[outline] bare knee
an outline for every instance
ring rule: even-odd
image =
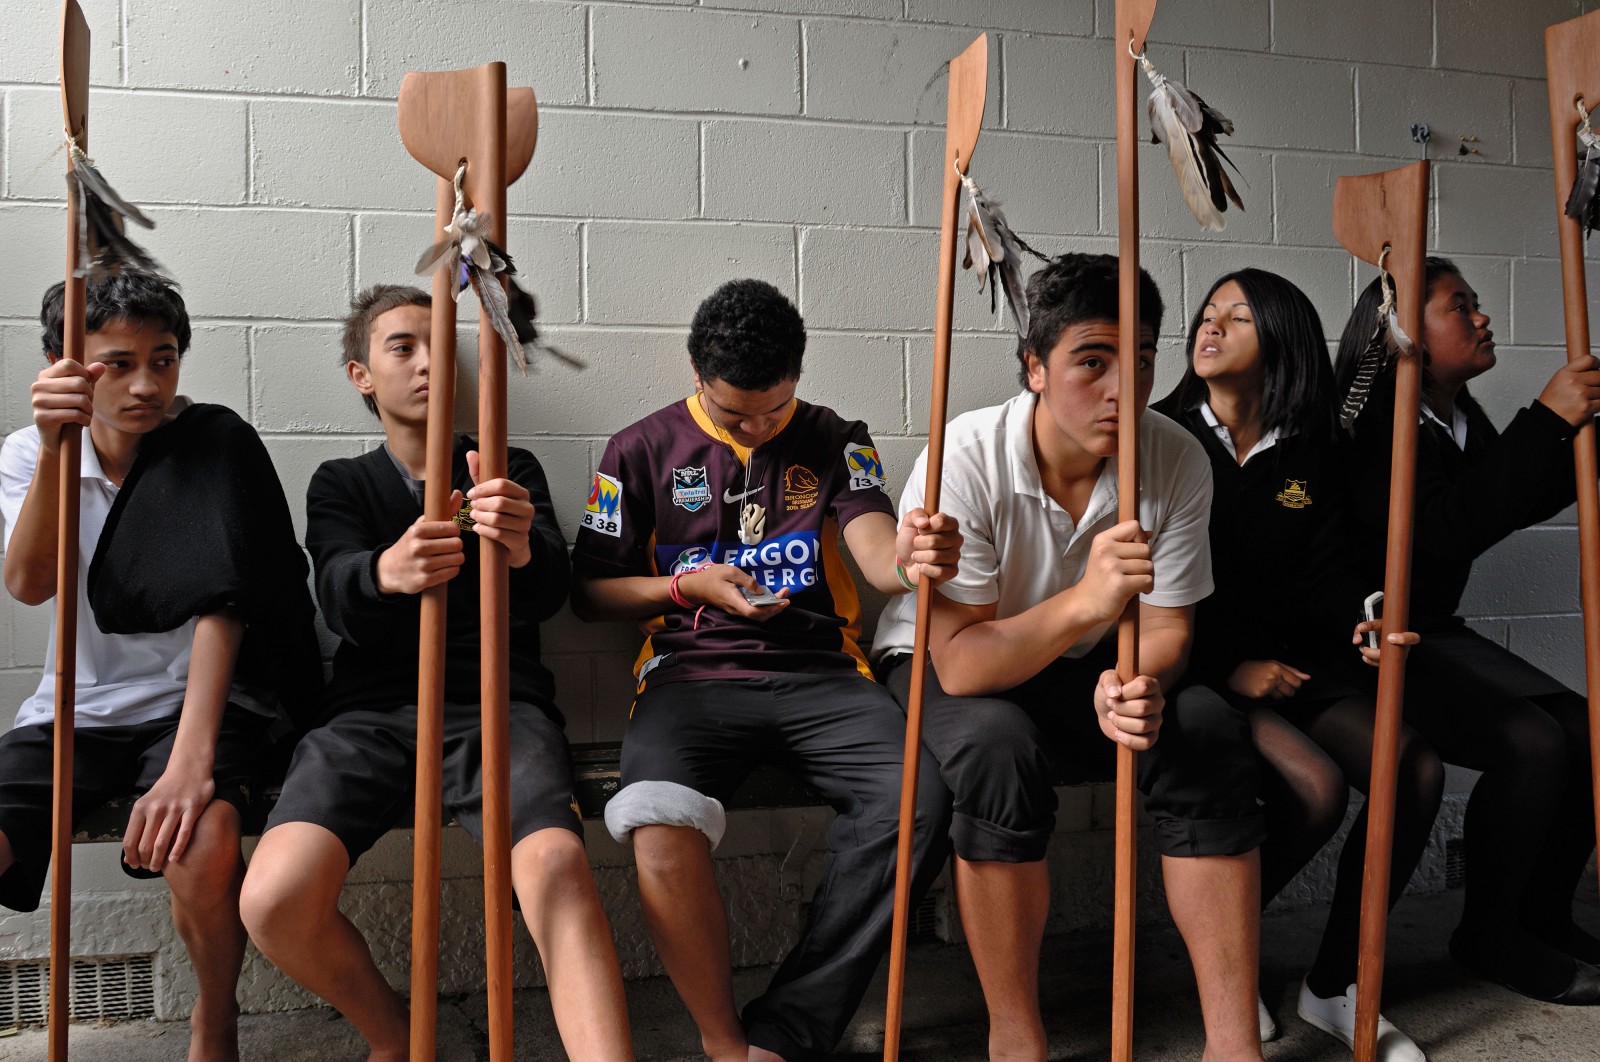
[[[710,861],[710,846],[704,834],[694,827],[662,825],[636,827],[632,834],[636,863],[641,876],[683,880]]]
[[[540,830],[524,838],[515,845],[512,852],[513,871],[519,893],[530,893],[524,900],[524,907],[550,894],[576,890],[593,891],[592,874],[582,839],[570,830],[554,827]]]
[[[198,912],[234,907],[243,867],[240,845],[240,821],[237,809],[223,801],[213,801],[202,814],[185,849],[178,860],[168,862],[162,872],[176,902],[187,909]]]
[[[337,903],[349,865],[336,839],[332,846],[298,843],[293,831],[321,829],[294,822],[268,832],[257,849],[243,883],[239,899],[240,914],[250,938],[268,955],[320,936],[324,922],[337,913]]]

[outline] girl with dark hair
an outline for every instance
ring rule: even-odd
[[[1577,428],[1600,412],[1600,357],[1561,367],[1536,398],[1499,433],[1465,387],[1496,364],[1493,334],[1475,293],[1453,262],[1429,257],[1420,351],[1424,358],[1423,408],[1418,442],[1411,625],[1424,639],[1408,660],[1405,717],[1449,762],[1483,772],[1468,803],[1465,825],[1468,856],[1465,910],[1449,945],[1452,955],[1475,973],[1537,999],[1566,1004],[1600,1003],[1600,941],[1572,923],[1572,897],[1595,844],[1586,701],[1554,678],[1468,627],[1458,612],[1474,559],[1511,533],[1555,516],[1576,498],[1572,440]],[[1369,580],[1381,578],[1389,491],[1394,372],[1383,372],[1353,429],[1350,476],[1359,545],[1358,562]],[[1379,317],[1379,282],[1374,279],[1360,298],[1341,339],[1336,374],[1344,394]]]
[[[1215,281],[1189,327],[1187,370],[1174,391],[1154,407],[1184,425],[1202,444],[1212,464],[1215,492],[1209,529],[1216,592],[1199,606],[1188,678],[1211,687],[1249,712],[1253,736],[1263,762],[1262,793],[1269,830],[1261,855],[1261,901],[1264,907],[1322,847],[1343,822],[1350,785],[1367,790],[1375,713],[1346,642],[1363,592],[1343,554],[1347,551],[1346,501],[1332,400],[1333,378],[1321,323],[1310,301],[1294,284],[1270,272],[1246,268]],[[1310,1024],[1352,1043],[1366,825],[1363,808],[1340,857],[1334,898],[1319,950],[1302,987],[1297,1010]],[[1397,901],[1421,857],[1442,794],[1443,766],[1415,730],[1402,733],[1391,902]],[[1380,1021],[1378,1056],[1384,1062],[1422,1062],[1421,1049],[1385,1019]],[[1263,1039],[1276,1032],[1262,1005]],[[1412,644],[1416,635],[1394,635],[1397,644]]]

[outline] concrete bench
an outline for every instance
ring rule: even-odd
[[[585,819],[602,819],[604,806],[620,787],[620,743],[589,743],[572,745],[571,755],[574,778],[574,796]],[[824,802],[822,798],[787,771],[772,765],[757,767],[734,794],[727,807],[732,811],[821,806]],[[74,843],[121,841],[134,800],[129,796],[109,802],[85,817],[74,837]],[[265,791],[253,805],[244,827],[247,835],[259,834],[279,790],[274,786]],[[1111,780],[1073,775],[1057,767],[1056,786],[1088,785]]]

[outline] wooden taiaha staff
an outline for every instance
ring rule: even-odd
[[[54,682],[53,816],[47,1052],[50,1062],[65,1062],[68,1056],[71,885],[72,815],[79,551],[79,504],[82,427],[68,424],[61,428],[58,489],[56,610]],[[77,0],[63,0],[61,17],[60,80],[65,133],[80,149],[87,152],[90,55],[90,31]],[[80,265],[78,197],[68,193],[62,357],[82,363],[86,339],[86,282],[78,273]],[[73,152],[68,152],[68,173],[73,169]]]
[[[1383,173],[1338,178],[1332,212],[1333,233],[1352,255],[1386,270],[1394,279],[1399,327],[1411,340],[1411,348],[1396,364],[1388,529],[1384,587],[1384,631],[1405,631],[1409,624],[1416,454],[1420,410],[1422,314],[1425,298],[1426,223],[1430,165],[1426,160]],[[1355,1049],[1356,1062],[1374,1062],[1383,975],[1393,837],[1399,739],[1403,707],[1406,655],[1404,648],[1382,638],[1368,805],[1368,824],[1360,924]]]
[[[442,228],[454,214],[456,171],[465,163],[464,193],[477,210],[491,212],[495,243],[505,246],[505,189],[527,168],[536,142],[537,114],[532,89],[506,90],[504,63],[495,62],[469,70],[406,74],[399,94],[398,119],[402,140],[410,154],[439,177],[436,216]],[[512,1050],[511,889],[510,883],[508,586],[505,547],[480,539],[482,770],[486,936],[490,1058],[510,1060]],[[421,605],[413,905],[411,1049],[414,1058],[432,1058],[436,1043],[444,664],[447,587],[442,585],[425,591]],[[461,280],[448,269],[436,272],[433,283],[424,509],[427,520],[449,520],[454,442],[456,286]],[[484,312],[480,312],[479,477],[484,481],[506,475],[505,344]]]
[[[1135,93],[1137,55],[1143,52],[1157,0],[1117,0],[1114,39],[1118,189],[1119,323],[1118,458],[1118,522],[1139,519],[1139,434],[1138,369],[1141,334],[1139,236],[1138,127]],[[1132,1062],[1134,980],[1134,927],[1137,884],[1135,753],[1127,746],[1118,744],[1116,762],[1112,1016],[1112,1062]],[[1130,600],[1118,624],[1118,678],[1126,684],[1139,675],[1139,599]]]
[[[959,235],[960,175],[968,171],[981,128],[986,96],[988,61],[987,34],[980,34],[962,53],[949,62],[946,136],[943,166],[943,185],[931,398],[924,498],[924,508],[931,513],[938,511],[941,487],[956,265]],[[915,824],[915,817],[933,589],[918,592],[907,716],[885,1025],[884,1062],[895,1062],[899,1056]]]
[[[1546,28],[1545,34],[1548,92],[1562,270],[1565,326],[1568,362],[1591,356],[1584,253],[1584,225],[1579,220],[1566,216],[1563,208],[1577,175],[1576,132],[1580,118],[1578,106],[1600,105],[1600,12],[1594,12]],[[1600,494],[1593,422],[1589,420],[1579,430],[1574,440],[1580,557],[1580,595],[1584,624],[1584,643],[1591,761],[1594,772],[1593,796],[1600,833],[1600,538]]]

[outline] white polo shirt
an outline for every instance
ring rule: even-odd
[[[964,539],[958,574],[938,589],[953,600],[970,605],[996,604],[999,618],[1014,616],[1076,584],[1084,572],[1094,536],[1118,523],[1116,459],[1106,461],[1080,523],[1044,492],[1033,447],[1032,420],[1037,396],[1028,391],[1000,405],[963,414],[948,426],[939,508],[958,519]],[[1150,535],[1155,585],[1141,600],[1157,606],[1178,607],[1196,603],[1213,592],[1208,533],[1212,487],[1209,458],[1185,428],[1149,409],[1140,417],[1140,524]],[[874,647],[877,654],[912,650],[914,637],[915,594],[894,597],[881,616]],[[900,515],[923,504],[927,454],[925,448],[913,469],[900,506]],[[1113,628],[1109,622],[1092,629],[1062,655],[1083,657]]]
[[[169,631],[155,634],[105,634],[96,624],[87,596],[87,573],[102,530],[119,489],[103,473],[93,444],[85,433],[82,443],[80,501],[75,717],[78,727],[129,725],[178,715],[184,700],[195,620]],[[5,523],[4,537],[7,548],[34,474],[40,446],[37,428],[31,425],[10,434],[0,448],[0,507]],[[40,608],[46,610],[49,629],[40,687],[18,710],[15,726],[49,723],[54,717],[55,606],[53,600]]]

